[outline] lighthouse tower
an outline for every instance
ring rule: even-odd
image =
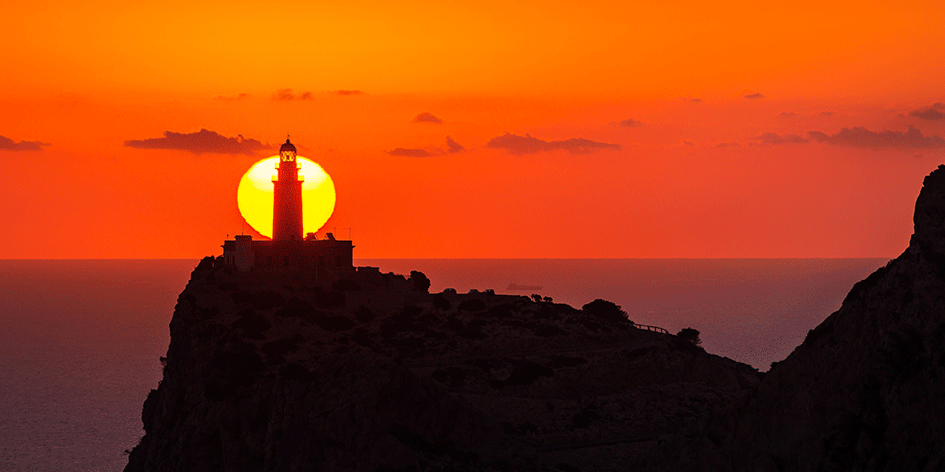
[[[274,190],[273,235],[273,240],[291,240],[300,241],[303,237],[302,186],[303,178],[299,176],[300,165],[296,161],[296,148],[288,139],[280,148],[280,159],[277,165],[278,175],[273,178]]]
[[[353,241],[336,239],[332,233],[326,233],[324,239],[319,239],[313,234],[304,237],[302,189],[303,179],[299,174],[301,167],[297,161],[296,148],[288,138],[279,151],[279,162],[276,166],[277,173],[272,180],[274,188],[273,240],[253,240],[251,235],[238,235],[232,240],[224,240],[222,262],[227,266],[256,277],[262,277],[266,274],[308,274],[304,279],[325,285],[336,282],[355,270],[353,263]]]

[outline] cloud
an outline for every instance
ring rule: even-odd
[[[766,132],[759,136],[748,138],[752,140],[757,140],[764,144],[773,145],[806,143],[808,140],[796,134],[786,134],[782,135],[771,132]]]
[[[786,111],[778,114],[779,118],[809,118],[819,116],[832,116],[834,113],[830,111],[823,111],[815,114],[809,113],[802,113],[790,111]]]
[[[419,157],[429,157],[433,155],[429,152],[423,149],[415,148],[396,148],[386,153],[392,156]]]
[[[683,145],[692,146],[695,144],[691,141],[687,140],[682,140]]]
[[[814,141],[834,145],[842,145],[858,147],[868,147],[872,148],[887,147],[910,149],[922,149],[945,148],[945,139],[936,135],[925,136],[916,128],[910,126],[906,132],[884,130],[880,132],[874,132],[863,127],[843,128],[837,133],[832,135],[817,131],[808,132],[808,138]]]
[[[217,99],[229,101],[234,101],[246,99],[250,98],[252,94],[246,93],[241,93],[234,95],[219,95],[213,98]]]
[[[753,94],[749,94],[744,96],[743,98],[748,99],[761,99],[766,98],[764,94],[759,93],[755,93]]]
[[[314,98],[312,92],[303,92],[297,96],[292,89],[284,88],[286,89],[280,89],[273,93],[272,98],[274,100],[284,101],[295,100],[310,100]]]
[[[240,135],[233,137],[227,137],[206,129],[192,133],[180,133],[169,131],[164,131],[164,137],[125,141],[123,146],[140,149],[185,150],[196,154],[203,153],[236,154],[254,155],[262,151],[271,151],[271,146],[254,139],[247,139]]]
[[[442,124],[444,120],[428,112],[422,112],[415,116],[411,122],[414,123],[427,123]]]
[[[701,103],[704,101],[700,98],[692,98],[690,101],[694,103]]]
[[[884,130],[880,132],[871,131],[864,127],[843,128],[837,133],[832,135],[819,131],[809,131],[806,139],[796,134],[780,134],[769,132],[750,138],[769,145],[796,144],[816,142],[834,145],[873,148],[880,148],[885,147],[907,149],[926,149],[945,148],[945,139],[936,135],[924,136],[920,130],[910,126],[906,132]]]
[[[453,140],[451,136],[446,136],[447,151],[437,148],[429,148],[425,149],[421,148],[396,148],[390,151],[384,151],[389,155],[393,156],[412,157],[423,158],[462,152],[467,148]]]
[[[291,89],[280,89],[272,94],[272,99],[277,100],[292,100],[295,98],[293,93]]]
[[[945,119],[945,113],[941,112],[945,109],[945,104],[941,103],[935,103],[927,108],[911,111],[908,115],[927,120],[941,120]]]
[[[940,120],[945,119],[945,113],[934,109],[928,109],[924,110],[915,110],[909,113],[911,114],[909,115],[928,120]]]
[[[450,136],[446,136],[446,141],[449,153],[455,153],[464,151],[465,147],[453,140]]]
[[[529,154],[548,151],[565,150],[574,154],[585,154],[605,149],[616,150],[622,148],[617,144],[592,141],[582,138],[571,138],[567,140],[553,141],[546,141],[532,137],[528,134],[521,136],[507,133],[503,135],[492,139],[485,146],[497,149],[504,149],[513,154]]]
[[[331,93],[342,96],[360,95],[364,94],[364,92],[359,90],[339,90],[330,92]]]
[[[641,121],[627,118],[629,119],[622,120],[618,122],[621,126],[628,127],[639,127],[644,125]]]
[[[17,151],[40,151],[45,146],[49,146],[52,144],[39,141],[23,141],[15,142],[13,139],[0,135],[0,150]]]

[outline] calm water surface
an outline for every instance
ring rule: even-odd
[[[159,357],[165,354],[169,340],[168,326],[178,294],[184,287],[197,260],[77,260],[68,261],[0,261],[0,471],[121,470],[127,461],[124,450],[132,448],[143,434],[140,413],[145,396],[160,380]],[[407,274],[411,270],[422,270],[432,281],[431,291],[449,287],[462,291],[493,288],[499,293],[539,294],[578,307],[598,297],[620,304],[635,322],[662,326],[674,332],[689,326],[701,331],[705,349],[766,370],[771,362],[785,358],[812,328],[837,309],[851,286],[885,263],[886,259],[674,260],[597,259],[593,260],[518,260],[373,259],[356,261],[357,265],[379,266],[382,271]],[[543,287],[539,290],[507,292],[510,283]]]

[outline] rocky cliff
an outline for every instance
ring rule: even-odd
[[[419,272],[409,277],[362,270],[327,287],[274,274],[241,274],[208,257],[199,264],[179,299],[170,325],[171,339],[161,383],[146,399],[142,416],[146,434],[131,453],[126,471],[439,470],[625,470],[643,463],[661,439],[729,404],[756,385],[760,375],[751,367],[715,356],[679,337],[636,328],[612,303],[593,303],[580,310],[566,305],[489,292],[426,294],[429,283]]]
[[[945,471],[945,166],[941,166],[926,178],[915,208],[915,233],[904,253],[853,287],[839,310],[810,332],[804,342],[785,360],[775,364],[748,398],[704,420],[700,428],[684,438],[665,442],[661,456],[649,465],[663,470],[746,471]]]
[[[175,309],[163,380],[146,400],[142,416],[147,434],[131,453],[126,471],[295,470],[498,470],[867,471],[945,471],[945,165],[926,178],[915,209],[915,233],[906,252],[853,287],[840,309],[809,333],[802,345],[762,377],[750,367],[710,354],[678,337],[639,329],[606,302],[582,308],[490,293],[425,293],[429,283],[420,273],[407,277],[365,271],[327,287],[278,275],[236,273],[208,257],[196,268]]]

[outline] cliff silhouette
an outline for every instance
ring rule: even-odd
[[[579,309],[545,299],[480,292],[429,294],[429,280],[417,271],[408,277],[365,270],[327,286],[270,275],[250,275],[233,271],[213,257],[200,262],[175,307],[162,382],[146,399],[142,415],[146,434],[131,453],[126,471],[441,470],[893,471],[945,469],[945,250],[945,165],[926,178],[915,208],[915,233],[906,252],[854,286],[839,309],[809,333],[802,345],[765,374],[697,347],[698,332],[678,336],[640,329],[611,304],[594,302]]]
[[[125,471],[314,470],[576,470],[642,463],[658,444],[657,439],[727,405],[758,382],[759,373],[751,367],[709,354],[690,340],[637,328],[615,304],[597,300],[580,309],[542,299],[482,292],[429,294],[430,281],[419,271],[407,277],[363,269],[326,287],[273,275],[235,272],[214,258],[205,258],[195,269],[175,308],[162,382],[147,396],[142,413],[146,435],[131,453]]]
[[[901,255],[854,286],[839,309],[809,333],[803,343],[786,359],[773,365],[750,396],[706,418],[682,437],[668,440],[647,467],[654,470],[697,471],[945,471],[945,166],[940,166],[926,178],[915,207],[914,232],[909,246]]]

